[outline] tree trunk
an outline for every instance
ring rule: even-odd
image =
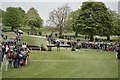
[[[90,41],[94,41],[94,39],[93,35],[90,35]]]
[[[33,28],[31,26],[31,35],[33,35]]]
[[[60,31],[59,33],[60,39],[62,36],[62,31]]]
[[[32,25],[31,27],[31,34],[34,35],[35,35],[35,29]]]
[[[75,32],[75,37],[78,37],[78,32]]]
[[[62,36],[62,27],[60,27],[59,33],[60,39]]]
[[[14,29],[13,25],[11,28],[11,31],[15,30]]]
[[[108,35],[107,38],[107,40],[111,41],[110,40],[110,35]]]

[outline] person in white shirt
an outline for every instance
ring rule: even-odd
[[[23,43],[22,45],[22,49],[23,47],[24,49],[28,47],[27,46],[26,43]]]
[[[9,49],[9,45],[6,45],[5,52],[6,50],[6,54]]]

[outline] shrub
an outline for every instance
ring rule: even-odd
[[[46,49],[42,44],[41,47],[41,51],[46,51]]]

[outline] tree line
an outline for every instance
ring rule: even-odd
[[[72,11],[70,7],[67,4],[62,6],[63,7],[58,7],[57,9],[50,12],[49,14],[49,18],[47,21],[47,25],[48,23],[49,27],[54,27],[56,28],[55,32],[57,30],[59,31],[59,35],[62,36],[62,32],[66,29],[66,30],[70,30],[75,32],[75,34],[76,38],[78,34],[89,35],[91,40],[93,40],[93,36],[95,35],[106,36],[109,41],[111,35],[116,35],[120,36],[120,17],[117,12],[110,10],[112,9],[107,8],[105,4],[102,2],[98,2],[86,1],[88,2],[83,2],[81,7],[78,9],[74,11]],[[35,28],[41,28],[39,27],[43,26],[43,21],[38,13],[38,11],[34,8],[30,8],[27,12],[27,13],[20,7],[9,7],[5,10],[7,11],[2,11],[3,15],[3,25],[8,26],[10,26],[12,31],[15,27],[28,26],[32,29],[30,30],[35,30]]]
[[[11,27],[11,31],[12,31],[17,28],[19,27],[23,27],[28,26],[32,29],[30,30],[35,30],[35,28],[39,28],[42,27],[43,23],[43,21],[39,15],[37,10],[34,8],[33,7],[28,10],[27,13],[20,7],[9,7],[5,10],[7,11],[2,11],[2,22],[4,26],[8,26]]]
[[[58,28],[59,30],[60,35],[62,35],[62,30],[63,32],[64,28],[73,30],[75,32],[75,36],[77,36],[79,34],[88,35],[90,36],[90,40],[93,41],[94,37],[93,36],[95,35],[106,36],[108,41],[109,39],[110,41],[110,36],[112,35],[116,35],[120,36],[120,17],[117,12],[113,11],[106,7],[106,5],[102,2],[95,2],[89,1],[87,2],[83,2],[81,7],[78,9],[74,11],[70,11],[70,7],[66,5],[57,9],[58,10],[54,10],[50,13],[49,22]],[[63,17],[64,15],[68,15],[64,17]]]
[[[2,10],[0,8],[0,24],[2,21]]]
[[[75,11],[73,11],[71,16],[72,18],[72,23],[73,29],[77,36],[78,33],[86,35],[90,35],[91,40],[93,40],[93,35],[97,35],[106,36],[109,41],[110,39],[110,35],[116,35],[120,36],[120,30],[119,32],[120,28],[119,30],[120,26],[119,24],[120,22],[120,16],[114,11],[113,11],[106,7],[106,5],[102,2],[84,2],[81,7],[81,8]]]

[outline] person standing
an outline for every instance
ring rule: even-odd
[[[120,47],[119,45],[116,56],[119,61],[120,59]]]
[[[58,38],[56,41],[57,49],[57,51],[60,51],[60,42]]]
[[[13,55],[12,51],[8,45],[8,49],[6,53],[6,71],[10,68],[12,67]]]
[[[60,51],[60,43],[61,42],[57,41],[57,51]]]
[[[23,49],[27,48],[27,44],[25,43],[23,43],[22,46]]]
[[[14,63],[14,68],[20,67],[19,66],[19,56],[17,48],[17,47],[16,45],[13,49],[13,58],[14,56],[13,60],[14,58],[13,65]]]
[[[6,34],[5,36],[5,40],[9,39],[8,38]]]
[[[5,46],[3,42],[2,47],[3,56],[2,56],[4,59],[5,50]]]
[[[2,45],[1,43],[0,46],[0,72],[2,68],[2,66],[3,56]]]
[[[31,33],[27,32],[29,36],[29,34]]]

